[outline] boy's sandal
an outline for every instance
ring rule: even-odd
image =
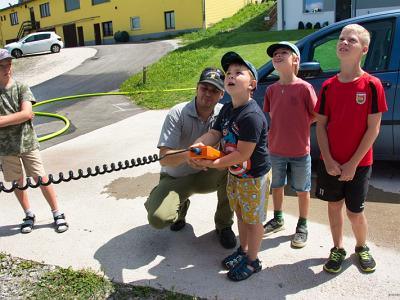
[[[56,232],[61,233],[67,231],[69,227],[68,223],[65,220],[65,216],[63,213],[55,217],[54,218],[54,223]]]
[[[35,216],[27,216],[23,219],[23,223],[21,225],[20,229],[21,233],[25,233],[24,234],[32,232],[32,231],[34,227],[35,220]]]
[[[258,272],[261,271],[262,267],[261,263],[259,259],[253,260],[255,261],[250,262],[247,257],[244,257],[236,266],[227,273],[227,276],[230,280],[235,281],[240,281],[244,280],[248,278],[253,274]]]
[[[243,251],[241,246],[239,246],[235,252],[228,256],[222,261],[222,265],[225,269],[229,270],[235,267],[246,255],[247,254]]]

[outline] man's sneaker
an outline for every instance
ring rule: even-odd
[[[291,242],[291,246],[297,248],[302,248],[302,247],[306,246],[307,242],[308,232],[307,227],[303,226],[298,226],[296,229],[296,231],[293,238]]]
[[[219,239],[221,244],[224,248],[229,249],[236,247],[236,242],[237,244],[235,232],[232,231],[231,227],[227,227],[220,230],[216,229],[217,234],[219,235]]]
[[[228,256],[222,261],[222,265],[225,269],[229,270],[236,266],[246,255],[247,254],[243,251],[241,246],[239,246],[235,252]]]
[[[273,218],[264,225],[264,231],[266,235],[268,235],[285,229],[284,226],[284,220],[282,219],[278,220],[274,218]]]
[[[190,201],[191,200],[187,199],[180,208],[178,214],[178,220],[174,222],[174,223],[170,225],[170,230],[173,231],[178,231],[182,230],[185,226],[186,225],[186,221],[185,219],[188,209],[190,205]]]
[[[355,248],[355,252],[358,258],[360,267],[363,272],[369,273],[374,272],[376,268],[376,263],[369,251],[371,250],[365,245],[364,246],[360,246]]]
[[[337,273],[341,271],[342,267],[342,263],[344,260],[346,255],[346,251],[342,248],[333,247],[330,251],[330,255],[328,261],[324,264],[323,269],[328,272],[331,273]]]

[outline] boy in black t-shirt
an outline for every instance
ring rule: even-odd
[[[270,186],[270,165],[267,146],[267,122],[263,112],[252,97],[252,93],[257,87],[257,71],[253,65],[234,52],[228,52],[221,58],[221,63],[226,75],[224,82],[225,90],[232,96],[232,101],[224,105],[211,131],[200,137],[192,147],[203,145],[214,145],[220,142],[224,156],[215,160],[197,159],[192,162],[203,168],[229,168],[227,188],[227,192],[230,204],[236,213],[237,217],[240,241],[240,246],[237,250],[222,261],[223,266],[229,269],[228,278],[234,281],[243,280],[262,269],[261,261],[257,257],[264,231],[263,223],[266,219],[267,203]]]

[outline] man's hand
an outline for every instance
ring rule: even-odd
[[[204,170],[204,171],[208,169],[202,165],[200,161],[201,161],[201,159],[197,159],[192,157],[189,155],[188,154],[187,162],[190,167],[197,169]],[[189,148],[196,148],[200,147],[205,146],[204,144],[200,142],[201,143],[196,143],[190,146]]]
[[[193,160],[192,158],[192,162],[196,167],[196,168],[204,170],[204,171],[208,169],[213,167],[214,160],[202,159],[198,159],[194,158]]]

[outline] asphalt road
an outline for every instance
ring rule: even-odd
[[[65,96],[80,94],[115,91],[119,89],[120,84],[134,74],[141,71],[143,67],[152,64],[174,48],[173,43],[162,41],[155,41],[147,43],[125,44],[95,46],[97,53],[78,67],[66,73],[32,87],[33,92],[38,102],[49,99]],[[83,98],[79,100],[69,100],[48,104],[38,107],[37,111],[43,111],[56,113],[66,116],[71,122],[71,126],[67,133],[48,141],[41,143],[41,150],[54,145],[119,121],[143,111],[143,109],[136,106],[125,96],[101,96],[103,97]],[[63,122],[53,119],[40,117],[33,121],[39,136],[51,133],[63,127]]]

